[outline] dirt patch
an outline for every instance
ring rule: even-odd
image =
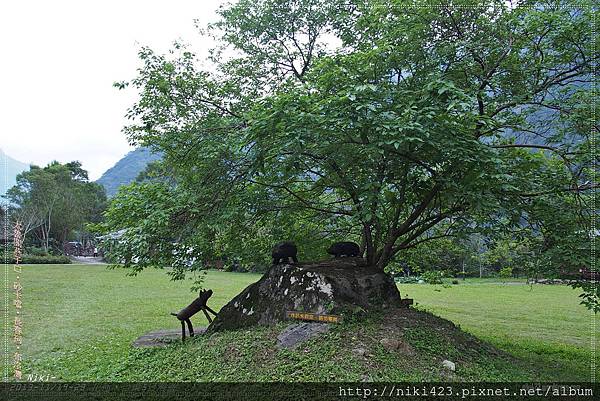
[[[330,324],[316,323],[309,323],[305,322],[288,326],[278,337],[277,347],[282,348],[293,349],[303,342],[328,331],[330,328]]]

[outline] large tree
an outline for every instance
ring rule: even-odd
[[[43,168],[31,166],[30,170],[19,174],[16,185],[7,191],[7,197],[13,209],[11,213],[12,218],[20,220],[25,225],[25,234],[31,232],[47,251],[50,247],[52,242],[62,249],[63,244],[74,230],[83,230],[86,223],[99,221],[106,206],[106,196],[103,186],[88,181],[87,171],[81,168],[81,164],[77,161],[65,164],[53,162]]]
[[[134,268],[176,263],[174,256],[186,251],[201,259],[214,252],[215,234],[227,237],[234,248],[266,253],[267,243],[255,240],[274,227],[279,238],[306,235],[294,222],[310,222],[310,232],[323,233],[325,238],[348,237],[361,242],[367,262],[382,269],[407,248],[448,236],[501,228],[511,231],[528,223],[534,232],[540,232],[538,211],[582,218],[567,226],[572,237],[589,240],[591,218],[588,193],[596,188],[593,165],[596,160],[590,145],[598,129],[593,116],[592,70],[599,56],[591,52],[593,7],[584,3],[521,1],[517,6],[505,1],[420,5],[405,1],[241,0],[220,10],[220,21],[208,28],[224,45],[213,52],[214,69],[199,70],[194,56],[180,44],[166,57],[146,48],[139,53],[143,64],[136,79],[116,85],[136,87],[141,97],[128,113],[133,122],[124,130],[131,141],[163,151],[168,180],[134,185],[114,199],[105,230],[126,229],[116,252],[136,254]]]

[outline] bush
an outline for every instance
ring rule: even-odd
[[[47,256],[29,256],[29,261],[26,263],[37,264],[70,264],[71,260],[67,256],[61,255],[49,255]]]
[[[442,281],[443,273],[439,271],[429,271],[422,274],[422,278],[426,283],[431,284],[442,284]]]
[[[453,281],[452,279],[452,284],[457,285],[459,284],[459,280],[455,279]]]
[[[43,248],[33,247],[28,247],[26,253],[33,256],[47,256],[49,255],[48,251]]]
[[[513,270],[511,267],[503,267],[499,272],[500,277],[505,278],[509,278],[512,276]]]
[[[62,256],[64,255],[58,256],[50,255],[42,256],[26,254],[22,256],[20,264],[70,264],[71,260],[66,256]],[[8,259],[8,263],[13,264],[16,262],[12,254]]]

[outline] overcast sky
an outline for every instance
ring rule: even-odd
[[[212,46],[199,35],[192,20],[199,19],[202,25],[215,20],[215,11],[224,0],[136,0],[70,1],[62,0],[2,1],[0,5],[0,39],[2,88],[0,98],[0,146],[6,154],[23,162],[44,165],[53,160],[64,162],[80,160],[94,181],[131,149],[121,131],[126,122],[124,114],[135,98],[135,93],[120,91],[112,87],[113,82],[133,78],[140,64],[136,54],[141,46],[147,45],[160,52],[166,52],[174,40],[181,39],[200,54]]]

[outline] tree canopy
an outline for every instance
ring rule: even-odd
[[[35,166],[17,176],[16,185],[9,190],[6,195],[12,208],[11,216],[21,221],[24,227],[25,234],[32,233],[39,244],[47,250],[54,244],[61,249],[63,244],[75,230],[83,230],[86,223],[99,222],[106,205],[106,195],[104,189],[101,185],[89,182],[87,171],[82,168],[80,162],[75,161],[65,164],[54,162],[42,168]]]
[[[596,188],[593,164],[598,160],[591,146],[599,127],[594,119],[593,69],[599,58],[592,51],[592,3],[522,1],[516,5],[503,1],[465,2],[422,5],[404,1],[242,0],[219,9],[220,20],[205,30],[223,45],[212,52],[213,69],[200,69],[195,56],[179,43],[165,56],[144,47],[139,54],[143,65],[135,79],[115,85],[135,87],[141,96],[128,112],[131,123],[124,130],[131,141],[164,152],[164,179],[134,184],[117,195],[107,215],[106,231],[126,229],[115,253],[136,255],[124,264],[139,270],[147,266],[174,265],[181,274],[219,256],[232,255],[245,262],[265,262],[269,246],[276,239],[298,240],[305,257],[323,257],[324,242],[342,238],[358,241],[368,262],[382,269],[407,250],[438,239],[475,233],[541,237],[544,251],[551,250],[572,265],[589,265],[584,243],[589,243],[592,223],[591,195]],[[185,253],[194,263],[176,261]]]

